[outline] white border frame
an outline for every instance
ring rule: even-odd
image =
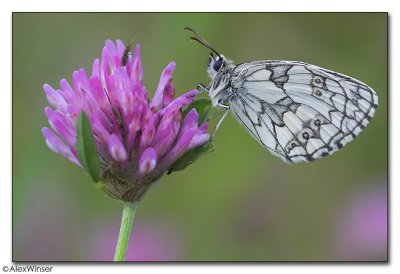
[[[264,273],[272,270],[276,273],[290,273],[296,268],[296,273],[319,274],[337,273],[339,271],[346,273],[357,271],[364,273],[400,273],[399,239],[400,223],[399,207],[400,203],[399,192],[400,143],[392,140],[400,140],[399,128],[400,96],[400,81],[393,81],[400,76],[399,57],[400,41],[400,5],[398,0],[363,1],[351,0],[320,1],[314,0],[291,0],[269,1],[252,0],[240,1],[227,1],[203,0],[199,2],[178,0],[158,1],[153,0],[137,1],[118,0],[108,1],[101,0],[93,1],[72,0],[62,1],[41,0],[37,1],[21,0],[2,1],[0,12],[1,46],[2,59],[0,76],[2,89],[0,95],[1,127],[6,130],[0,135],[3,148],[0,158],[0,164],[2,176],[0,218],[1,222],[0,231],[0,267],[14,265],[11,261],[11,185],[12,181],[11,164],[11,86],[12,76],[11,72],[12,62],[11,41],[12,33],[12,12],[36,12],[45,11],[49,12],[62,11],[80,12],[87,11],[93,12],[142,11],[152,12],[157,11],[207,11],[266,12],[304,12],[308,11],[321,12],[389,12],[389,74],[390,135],[390,164],[389,173],[390,207],[389,264],[383,263],[348,264],[340,263],[325,264],[321,263],[289,264],[290,263],[274,264],[269,263],[261,264],[174,264],[129,264],[125,265],[101,264],[66,264],[56,263],[51,265],[55,273],[70,273],[70,271],[94,271],[98,274],[114,271],[121,273],[138,273],[142,274],[160,271],[177,274],[189,272],[195,274],[207,271],[228,271],[232,274],[247,271],[255,273]],[[397,120],[397,124],[392,123]]]

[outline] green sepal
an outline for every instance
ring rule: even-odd
[[[94,182],[98,182],[100,179],[100,167],[99,156],[97,150],[95,141],[90,124],[89,120],[85,112],[81,111],[78,118],[77,123],[77,143],[76,145],[78,157],[82,165],[88,173]]]
[[[191,103],[184,109],[183,113],[183,117],[187,117],[185,116],[194,108],[196,109],[199,115],[198,125],[201,125],[206,119],[212,107],[211,100],[205,98],[201,98],[197,100],[196,100]]]
[[[184,154],[173,163],[167,173],[167,174],[171,174],[172,172],[181,171],[194,162],[201,156],[207,153],[209,153],[215,150],[215,146],[213,142],[214,141],[208,141],[208,142],[201,146],[193,149],[189,151]]]

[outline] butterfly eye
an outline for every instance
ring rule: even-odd
[[[219,59],[221,60],[217,60],[213,65],[213,69],[216,71],[219,71],[220,69],[223,65],[223,60]]]

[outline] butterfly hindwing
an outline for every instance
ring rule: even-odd
[[[344,75],[315,66],[299,62],[285,61],[259,61],[238,65],[232,72],[231,84],[233,95],[230,99],[231,110],[238,119],[259,142],[266,147],[274,154],[289,162],[311,161],[334,152],[356,137],[368,123],[372,117],[378,104],[378,97],[372,89],[363,83]]]

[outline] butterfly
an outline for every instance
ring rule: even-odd
[[[211,81],[209,85],[200,84],[199,87],[207,91],[214,107],[219,107],[226,110],[222,118],[217,124],[216,129],[220,126],[227,113],[231,112],[237,119],[257,141],[274,155],[289,163],[295,163],[305,161],[311,161],[329,155],[343,147],[357,136],[366,127],[373,116],[378,105],[378,96],[374,90],[362,82],[348,76],[313,65],[296,61],[265,60],[249,62],[236,65],[223,55],[218,53],[204,38],[191,28],[184,28],[195,35],[189,38],[196,41],[211,50],[210,56],[208,60],[207,71]]]

